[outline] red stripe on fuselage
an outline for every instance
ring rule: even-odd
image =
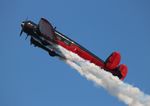
[[[104,69],[105,69],[105,65],[103,61],[103,60],[100,59],[96,56],[84,48],[83,47],[72,40],[68,38],[62,34],[58,32],[55,32],[56,36],[56,43],[61,46],[70,51],[78,55],[84,59],[90,61],[90,62],[95,64],[95,65],[99,66]],[[57,38],[57,36],[61,36],[60,35],[69,40],[70,44],[68,44],[64,41]]]

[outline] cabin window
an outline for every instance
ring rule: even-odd
[[[58,41],[59,40],[62,40],[60,36],[57,36]]]
[[[72,44],[71,43],[70,41],[60,36],[57,36],[57,39],[63,42],[68,45]]]
[[[67,43],[65,44],[70,45],[71,44],[70,41],[69,41],[65,39],[64,38],[64,43]]]

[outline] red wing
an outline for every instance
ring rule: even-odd
[[[42,34],[48,37],[53,38],[54,36],[54,31],[53,27],[50,23],[50,21],[49,23],[46,19],[42,18],[41,19],[39,23],[39,29],[41,33]]]

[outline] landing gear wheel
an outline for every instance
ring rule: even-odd
[[[50,50],[49,55],[53,57],[58,55],[53,51],[51,51]]]

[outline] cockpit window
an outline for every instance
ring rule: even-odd
[[[57,39],[64,42],[65,44],[70,45],[72,43],[70,41],[60,36],[57,36]]]
[[[57,36],[58,41],[59,40],[62,40],[60,36]]]
[[[69,42],[71,41],[66,40],[63,41],[68,45],[72,44]]]

